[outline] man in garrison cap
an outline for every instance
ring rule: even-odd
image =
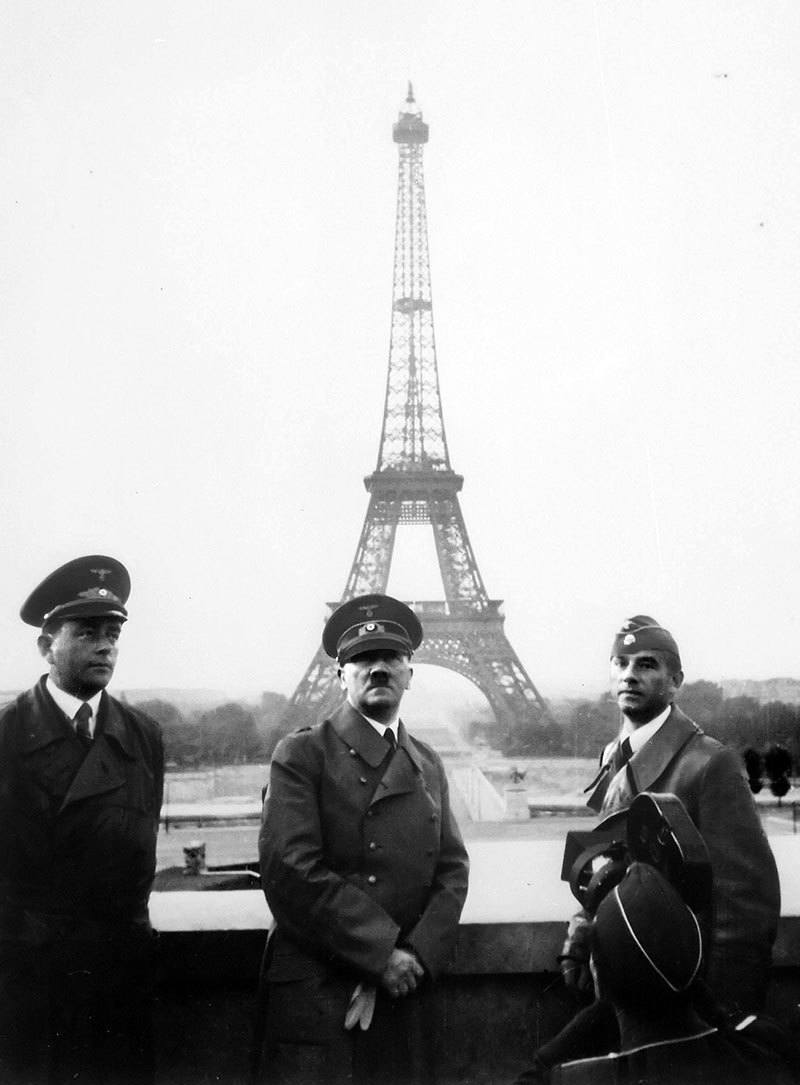
[[[260,836],[261,881],[275,922],[264,961],[265,1037],[260,1055],[261,1079],[271,1085],[401,1085],[434,1080],[433,1056],[436,1040],[431,984],[451,958],[467,887],[468,859],[449,805],[447,780],[440,758],[431,748],[409,734],[399,716],[401,699],[412,678],[411,657],[423,635],[414,611],[397,600],[378,594],[357,597],[337,608],[322,633],[325,651],[337,660],[344,701],[327,719],[283,738],[273,756]]]
[[[37,646],[49,669],[37,684],[0,711],[0,1080],[11,1085],[60,1085],[67,1082],[138,1085],[153,1081],[151,1014],[153,937],[148,915],[148,900],[155,869],[156,843],[163,784],[163,748],[158,723],[105,693],[114,670],[130,586],[127,570],[112,557],[93,555],[71,561],[44,579],[20,609],[23,621],[40,629]]]
[[[675,794],[682,802],[707,846],[712,869],[713,915],[704,980],[715,1004],[704,1011],[712,1015],[756,1013],[763,1007],[769,981],[771,955],[780,909],[780,892],[776,864],[744,776],[741,758],[731,749],[708,736],[673,703],[684,678],[680,655],[675,638],[651,616],[637,615],[624,623],[613,639],[610,656],[610,687],[620,711],[620,734],[602,753],[599,773],[587,789],[589,806],[601,816],[600,828],[622,821],[634,797],[641,791]],[[583,911],[571,919],[560,963],[566,985],[576,991],[589,991],[588,952],[589,917]],[[596,1036],[601,1034],[595,1005],[573,1021],[561,1035],[538,1050],[537,1059],[547,1067],[563,1060],[585,1030],[586,1016],[594,1019]]]

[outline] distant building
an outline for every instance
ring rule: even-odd
[[[724,679],[719,682],[725,698],[744,696],[751,697],[762,705],[777,701],[793,705],[800,705],[800,679],[783,677],[764,680],[742,679]]]

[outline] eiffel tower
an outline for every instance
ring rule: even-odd
[[[451,469],[442,411],[434,337],[422,153],[429,133],[409,82],[408,95],[392,134],[399,151],[391,339],[383,423],[376,470],[363,480],[371,499],[341,603],[363,593],[386,592],[398,525],[431,524],[444,591],[443,601],[410,601],[424,628],[424,640],[414,660],[450,669],[468,678],[484,693],[494,713],[505,749],[512,753],[536,748],[537,729],[550,722],[549,711],[506,637],[500,600],[489,599],[469,540],[458,497],[464,479]],[[342,699],[334,664],[320,647],[289,703],[285,722],[293,724],[323,716]]]

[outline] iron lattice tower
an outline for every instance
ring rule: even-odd
[[[549,717],[548,710],[505,635],[501,601],[488,598],[467,533],[458,497],[464,481],[451,467],[444,426],[435,349],[422,152],[429,134],[409,84],[408,97],[392,133],[399,152],[391,337],[383,423],[376,470],[364,480],[370,499],[359,542],[341,602],[365,593],[386,592],[397,529],[399,525],[431,524],[444,591],[444,601],[414,601],[409,603],[423,622],[424,639],[414,661],[446,667],[470,679],[487,696],[508,749],[523,750],[536,745],[536,731]],[[320,647],[289,703],[289,720],[321,716],[341,700],[335,665]]]

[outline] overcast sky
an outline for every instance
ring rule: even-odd
[[[128,564],[134,585],[115,687],[192,686],[291,693],[317,647],[326,603],[342,593],[368,503],[362,479],[376,466],[389,342],[397,155],[390,133],[411,80],[430,133],[425,170],[437,350],[452,468],[465,476],[461,506],[489,595],[504,600],[508,637],[544,697],[601,690],[612,631],[633,612],[655,614],[680,641],[688,678],[800,676],[800,436],[800,4],[765,0],[561,0],[206,2],[4,2],[0,3],[2,64],[3,396],[0,562],[0,689],[23,688],[41,673],[34,632],[17,618],[22,599],[51,568],[82,553],[110,553]],[[429,530],[400,536],[391,592],[406,597],[442,597]]]

